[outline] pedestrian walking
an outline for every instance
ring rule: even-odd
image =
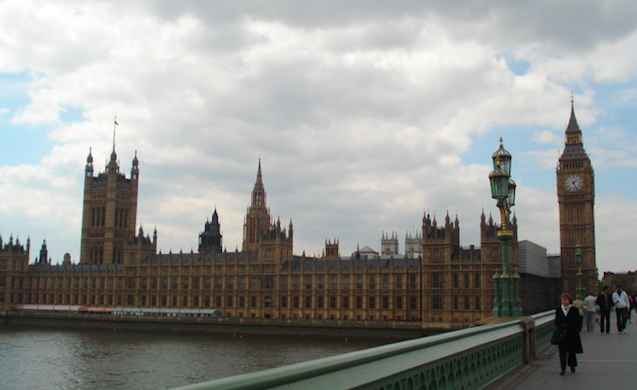
[[[587,296],[584,301],[585,311],[585,316],[587,328],[588,332],[594,331],[595,326],[596,310],[596,298],[593,293],[594,292],[590,292]]]
[[[610,333],[610,315],[613,304],[612,299],[609,293],[609,286],[604,286],[601,293],[598,296],[596,302],[600,309],[600,327],[601,333]]]
[[[583,350],[579,333],[581,324],[580,319],[579,310],[573,306],[573,299],[571,295],[567,293],[563,293],[560,297],[560,305],[556,310],[555,325],[558,330],[566,331],[566,334],[562,342],[558,344],[561,368],[560,375],[565,375],[566,367],[568,365],[573,373],[576,371],[577,361],[576,354],[583,353]]]
[[[630,308],[630,303],[628,298],[628,294],[622,290],[620,285],[616,285],[616,291],[612,294],[613,304],[616,311],[618,332],[622,334],[626,326],[627,316],[627,312]]]

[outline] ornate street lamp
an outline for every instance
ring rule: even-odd
[[[493,317],[504,317],[521,316],[522,312],[519,297],[519,276],[517,272],[512,272],[510,265],[510,242],[513,237],[513,233],[509,228],[509,220],[511,207],[515,205],[516,184],[511,178],[511,154],[503,148],[502,139],[500,137],[500,147],[492,156],[494,169],[489,175],[492,198],[496,199],[501,217],[501,229],[498,233],[498,237],[501,242],[502,252],[502,270],[500,275],[497,270],[493,277],[494,289],[494,300]]]
[[[585,295],[582,280],[582,259],[581,244],[576,244],[575,258],[578,268],[577,278],[578,282],[578,286],[576,291],[576,295],[579,295],[583,297]]]

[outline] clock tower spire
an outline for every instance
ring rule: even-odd
[[[562,273],[562,288],[564,292],[575,293],[578,286],[578,275],[581,271],[582,285],[586,292],[595,290],[596,274],[594,200],[595,194],[593,166],[583,146],[582,133],[575,116],[573,101],[571,98],[571,114],[565,133],[565,148],[559,160],[556,173],[557,179],[557,191],[559,207],[560,238]],[[578,246],[581,250],[582,258],[581,266],[577,263],[575,254]]]

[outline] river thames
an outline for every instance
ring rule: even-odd
[[[4,390],[43,389],[97,390],[110,389],[167,389],[245,373],[267,369],[373,347],[399,341],[399,339],[315,336],[200,333],[178,333],[73,329],[0,327],[0,388]]]

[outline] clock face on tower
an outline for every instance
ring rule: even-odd
[[[566,189],[572,192],[575,192],[582,188],[583,182],[582,178],[578,175],[574,174],[570,174],[565,180],[564,184]]]

